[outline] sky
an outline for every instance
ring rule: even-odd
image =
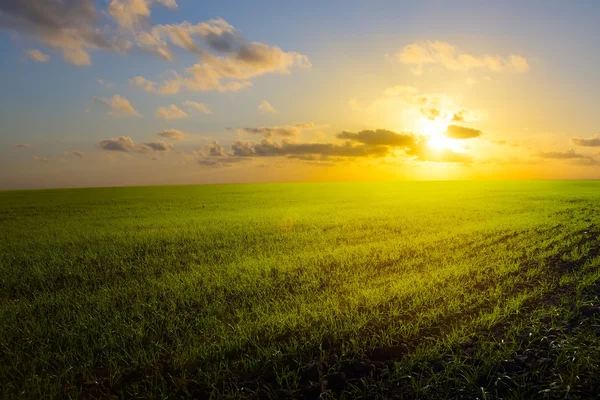
[[[597,67],[600,63],[600,2],[592,0],[571,1],[382,1],[324,1],[68,0],[1,0],[0,5],[0,190],[66,187],[313,181],[376,181],[486,179],[600,179],[600,133],[598,117],[600,85]]]

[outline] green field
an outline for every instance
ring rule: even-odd
[[[600,391],[600,240],[600,182],[590,181],[343,183],[185,186],[0,192],[0,395],[4,398],[79,397],[156,398],[360,398],[587,398]]]

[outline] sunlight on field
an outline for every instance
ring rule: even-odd
[[[253,397],[239,392],[241,385],[254,392],[284,390],[293,397],[318,398],[313,381],[327,380],[331,391],[350,390],[370,398],[371,384],[386,375],[377,390],[399,391],[407,396],[440,397],[448,385],[469,385],[468,381],[455,382],[453,377],[464,376],[505,396],[526,382],[521,375],[504,378],[504,361],[522,353],[523,336],[531,343],[547,334],[547,317],[570,320],[577,313],[561,306],[562,295],[583,305],[583,292],[600,278],[597,237],[600,185],[596,182],[501,182],[284,184],[119,188],[0,193],[0,359],[6,361],[0,371],[1,398],[30,397],[61,392],[65,387],[73,397],[161,397],[174,391],[187,391],[197,397]],[[561,370],[562,382],[547,378],[554,391],[572,390],[599,370],[579,357],[574,367]],[[571,356],[573,344],[554,349],[557,359]],[[472,346],[472,360],[454,356],[463,346]],[[539,374],[552,370],[550,363],[542,365]],[[419,381],[406,378],[421,373]],[[593,345],[586,357],[595,357]],[[34,371],[36,379],[24,379]]]

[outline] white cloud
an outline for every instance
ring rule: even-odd
[[[32,50],[27,51],[27,53],[30,58],[31,59],[36,62],[43,63],[49,61],[49,56],[36,49],[32,49]]]
[[[422,43],[415,43],[407,45],[396,55],[400,63],[416,66],[412,73],[421,74],[423,66],[429,64],[435,64],[440,65],[450,70],[459,71],[468,71],[474,69],[486,69],[495,72],[504,72],[523,73],[528,71],[530,67],[527,59],[519,55],[511,55],[505,58],[497,56],[485,55],[477,56],[464,52],[459,51],[457,48],[449,43],[441,41],[429,41]]]
[[[101,79],[97,79],[98,84],[105,88],[111,88],[115,85],[113,84],[115,83]]]
[[[200,103],[192,101],[183,101],[182,105],[187,108],[191,108],[201,112],[207,115],[212,115],[213,113],[208,107],[205,103]]]
[[[189,116],[174,104],[172,104],[166,107],[159,107],[154,114],[158,117],[168,120],[186,118]]]
[[[94,101],[108,108],[109,110],[108,115],[115,116],[141,116],[133,107],[127,99],[119,95],[116,95],[111,98],[103,98],[95,97]]]
[[[270,103],[265,100],[263,100],[258,106],[258,108],[261,112],[266,113],[274,113],[278,112]]]
[[[111,1],[108,7],[108,13],[119,25],[121,27],[132,31],[141,29],[142,25],[149,20],[151,13],[151,6],[155,3],[161,4],[162,6],[173,9],[179,8],[175,0],[158,0],[154,1],[150,0],[111,0]]]
[[[312,67],[308,57],[296,52],[286,52],[278,47],[256,42],[247,41],[236,29],[221,18],[195,24],[187,22],[169,25],[156,25],[148,32],[140,33],[136,41],[139,47],[169,60],[174,57],[169,44],[199,55],[200,62],[188,68],[182,73],[173,72],[173,78],[157,83],[140,76],[133,79],[132,83],[151,93],[170,94],[176,93],[183,88],[192,91],[207,91],[234,92],[253,85],[250,79],[269,73],[289,74],[292,67]],[[200,47],[194,38],[200,37],[205,45]]]
[[[131,79],[130,78],[129,83],[136,86],[149,93],[159,94],[166,95],[174,94],[178,92],[180,88],[179,82],[166,82],[160,85],[150,81],[140,76],[136,77]]]

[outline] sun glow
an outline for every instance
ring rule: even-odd
[[[421,118],[415,122],[416,131],[419,132],[428,137],[427,145],[433,149],[438,151],[445,150],[450,150],[458,152],[463,152],[464,150],[457,141],[448,137],[444,134],[446,131],[449,123],[444,120],[430,120],[425,118]]]

